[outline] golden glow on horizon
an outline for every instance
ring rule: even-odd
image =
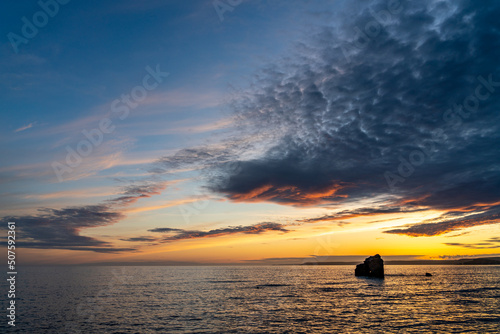
[[[48,263],[83,263],[87,262],[126,261],[184,261],[202,263],[230,263],[269,258],[287,258],[291,257],[306,258],[313,256],[342,256],[378,253],[386,256],[395,255],[418,255],[424,258],[438,258],[443,255],[462,256],[485,254],[495,254],[495,249],[477,249],[445,245],[452,242],[469,243],[478,243],[489,236],[500,234],[500,227],[493,225],[468,228],[465,236],[442,235],[429,237],[414,237],[383,233],[385,229],[421,221],[439,216],[442,212],[436,211],[403,214],[390,214],[367,217],[358,217],[347,220],[351,224],[339,226],[334,222],[308,223],[288,227],[291,231],[287,233],[272,231],[260,234],[246,234],[242,233],[213,237],[197,238],[152,245],[120,241],[110,237],[108,241],[113,242],[114,246],[122,248],[139,247],[140,252],[128,252],[111,254],[64,250],[22,250],[28,260],[35,259]],[[119,237],[121,238],[138,237],[137,233]],[[161,238],[161,234],[152,235]]]

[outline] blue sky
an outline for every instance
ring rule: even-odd
[[[166,131],[170,128],[187,128],[207,124],[225,117],[219,107],[229,93],[231,85],[242,86],[261,63],[280,53],[291,43],[298,29],[288,18],[301,12],[301,7],[295,8],[279,4],[250,6],[244,3],[231,12],[224,13],[224,22],[220,21],[212,3],[205,1],[154,1],[138,4],[132,1],[95,3],[74,1],[61,6],[56,16],[50,20],[28,44],[19,44],[19,54],[15,54],[9,42],[3,43],[2,96],[2,141],[9,144],[2,147],[5,166],[43,164],[65,153],[64,144],[75,144],[83,138],[80,131],[94,127],[110,107],[111,101],[127,93],[140,82],[146,73],[145,66],[158,66],[171,75],[152,93],[159,101],[138,106],[127,120],[119,123],[116,132],[107,141],[114,139],[128,142],[119,148],[145,156],[145,152],[184,147],[186,142],[202,140],[203,136],[184,131]],[[2,22],[2,31],[21,34],[22,16],[29,17],[41,9],[35,1],[9,4],[8,15]],[[36,167],[38,173],[45,167]]]

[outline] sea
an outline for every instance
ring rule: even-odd
[[[385,280],[354,277],[354,266],[312,266],[291,265],[287,266],[118,266],[18,267],[16,282],[15,327],[7,325],[7,284],[1,283],[4,315],[0,325],[0,333],[252,333],[500,333],[500,266],[404,265],[385,265]]]

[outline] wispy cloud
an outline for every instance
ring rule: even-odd
[[[47,200],[53,199],[72,198],[93,198],[101,196],[111,196],[117,194],[117,190],[112,188],[106,187],[95,187],[93,188],[89,188],[74,190],[70,190],[38,194],[31,194],[25,195],[22,197],[28,199]]]
[[[276,231],[285,233],[290,231],[281,224],[269,222],[266,222],[248,226],[241,226],[222,228],[206,231],[188,230],[173,228],[157,228],[149,230],[150,232],[165,233],[173,233],[173,235],[164,236],[161,240],[164,242],[170,242],[191,239],[210,238],[238,234],[259,234],[270,231]]]
[[[181,125],[165,129],[154,133],[157,134],[184,134],[188,133],[195,134],[209,132],[223,129],[228,128],[233,125],[234,120],[230,118],[226,118],[228,119],[223,119],[209,122],[201,124],[191,125]]]
[[[311,223],[315,222],[328,221],[334,221],[343,219],[347,219],[359,217],[373,216],[376,215],[400,213],[408,213],[413,212],[424,211],[425,209],[414,208],[408,207],[397,207],[384,207],[364,208],[360,208],[352,210],[343,210],[333,214],[321,216],[322,217],[310,218],[301,220],[301,222]]]
[[[489,249],[500,248],[500,238],[498,237],[492,237],[492,238],[485,240],[481,242],[471,243],[445,243],[445,245],[452,246],[457,246],[472,249]]]
[[[22,222],[17,229],[18,244],[20,247],[31,248],[78,250],[105,253],[129,252],[138,250],[134,248],[116,248],[109,242],[86,236],[80,234],[82,230],[115,224],[125,217],[122,207],[130,205],[141,199],[160,194],[167,186],[166,182],[158,181],[154,183],[148,182],[130,185],[124,188],[119,196],[99,204],[93,205],[69,207],[61,209],[44,208],[38,210],[39,214],[20,216],[8,216],[1,219],[8,221]]]
[[[24,131],[33,127],[37,124],[37,122],[33,122],[21,127],[13,131],[15,132],[15,133]]]
[[[209,92],[201,92],[191,91],[184,89],[178,89],[176,90],[168,91],[152,95],[142,104],[148,105],[182,107],[193,107],[204,108],[215,107],[221,104],[222,100],[222,97],[219,92],[215,91]]]
[[[384,231],[384,233],[407,235],[415,237],[428,236],[434,236],[444,234],[455,231],[477,226],[500,223],[500,205],[481,213],[464,215],[462,217],[454,218],[449,217],[455,215],[455,213],[452,214],[446,213],[437,218],[429,220],[416,224],[409,225]]]
[[[166,208],[171,207],[187,204],[197,202],[201,200],[206,199],[206,197],[200,196],[195,196],[191,197],[169,201],[165,203],[154,205],[147,205],[133,208],[125,209],[124,212],[132,214],[133,213],[138,213],[151,211],[158,210]]]
[[[85,236],[79,235],[82,229],[109,225],[117,222],[124,217],[121,213],[112,211],[110,207],[103,205],[89,205],[91,206],[72,207],[61,209],[40,209],[38,215],[28,216],[3,217],[7,221],[14,221],[22,223],[18,228],[18,240],[17,244],[21,247],[32,248],[50,248],[77,250],[91,250],[95,247],[97,252],[103,252],[103,249],[110,252],[118,252],[122,250],[114,248],[108,242]]]
[[[149,183],[137,185],[130,185],[123,188],[122,195],[113,199],[109,200],[110,203],[120,205],[128,205],[132,204],[136,202],[142,198],[148,198],[155,195],[159,195],[167,187],[167,183],[163,182],[153,183],[149,182]]]
[[[140,236],[142,237],[134,237],[123,239],[119,239],[123,241],[134,242],[152,242],[157,240],[157,238],[144,236]]]

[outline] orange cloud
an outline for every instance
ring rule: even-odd
[[[151,211],[157,210],[170,207],[186,204],[196,202],[201,200],[204,198],[197,197],[195,198],[189,198],[177,200],[158,205],[146,206],[142,207],[132,208],[125,210],[126,213],[137,213]]]
[[[394,206],[388,207],[359,208],[352,210],[345,210],[331,214],[315,218],[310,218],[301,220],[301,222],[312,223],[324,221],[334,221],[342,219],[347,219],[361,217],[372,216],[386,214],[405,213],[423,211],[424,209]]]
[[[269,184],[267,184],[251,190],[251,191],[244,193],[233,194],[228,197],[233,201],[238,202],[259,202],[272,201],[281,204],[302,206],[315,205],[330,201],[334,198],[346,198],[348,195],[338,194],[336,193],[340,190],[348,187],[344,184],[334,184],[323,188],[308,190],[303,190],[295,186],[284,186],[280,187]]]
[[[468,216],[456,218],[441,218],[425,221],[421,223],[410,225],[406,225],[399,228],[389,230],[384,232],[385,233],[406,235],[414,237],[427,236],[436,236],[448,233],[454,231],[477,226],[500,223],[500,218],[499,207],[491,212],[470,215]],[[441,217],[449,217],[449,214],[445,214]]]

